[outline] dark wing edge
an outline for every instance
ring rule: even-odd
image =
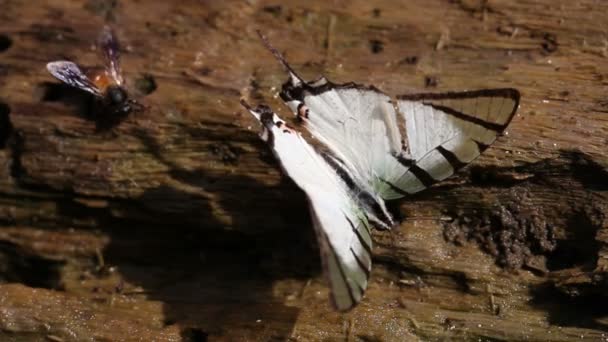
[[[324,276],[330,286],[330,300],[335,309],[345,312],[351,310],[363,299],[371,273],[372,243],[370,228],[366,221],[360,219],[354,222],[344,213],[331,213],[337,215],[343,214],[349,228],[355,236],[354,243],[348,247],[348,255],[341,255],[337,250],[328,236],[312,203],[313,199],[308,196],[310,211],[319,246]]]
[[[471,99],[481,97],[501,97],[508,98],[514,101],[513,108],[506,121],[503,125],[496,126],[497,130],[502,133],[510,123],[515,115],[519,106],[521,95],[517,89],[511,88],[494,88],[492,89],[483,89],[467,91],[457,92],[429,93],[417,93],[400,95],[396,96],[397,100],[418,101],[424,104],[430,104],[434,100],[465,99]],[[478,118],[459,112],[450,109],[446,107],[437,107],[442,110],[446,111],[450,114],[472,119],[479,124]]]
[[[445,118],[451,117],[469,126],[471,130],[485,133],[479,137],[471,135],[459,134],[439,142],[417,158],[399,158],[398,161],[408,170],[398,179],[380,179],[389,187],[381,196],[386,199],[393,199],[416,193],[429,187],[435,183],[446,179],[457,171],[470,163],[485,151],[505,130],[512,120],[519,106],[520,94],[515,88],[500,88],[498,89],[487,89],[459,92],[410,94],[398,96],[398,101],[406,101],[417,102],[434,110],[433,115],[445,115]],[[436,101],[484,98],[506,98],[512,101],[512,107],[500,121],[486,121],[475,115],[437,104]],[[402,113],[407,121],[413,119],[414,114]],[[425,132],[408,132],[408,140],[411,135],[425,134]],[[430,132],[434,134],[438,132]]]

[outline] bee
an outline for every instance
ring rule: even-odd
[[[125,116],[134,110],[140,110],[144,107],[134,100],[130,98],[125,88],[120,66],[120,46],[118,40],[113,31],[109,26],[104,26],[99,35],[97,42],[97,47],[103,58],[104,62],[104,69],[97,68],[85,73],[81,69],[76,63],[69,61],[54,61],[47,64],[47,70],[56,78],[68,85],[86,91],[102,102],[104,108],[109,109],[112,114],[119,116]]]

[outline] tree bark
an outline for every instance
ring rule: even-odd
[[[539,341],[607,340],[608,191],[608,3],[592,0],[572,1],[359,1],[165,1],[55,0],[40,2],[0,0],[0,339],[10,341],[148,341],[267,340],[428,341],[462,340]],[[254,30],[260,29],[303,75],[312,80],[322,73],[333,81],[373,84],[389,94],[513,86],[522,93],[521,105],[506,134],[465,170],[420,194],[390,204],[402,222],[391,231],[375,231],[371,283],[361,304],[346,314],[335,312],[330,306],[305,197],[283,174],[264,143],[257,137],[258,125],[239,107],[239,97],[270,104],[286,118],[287,111],[275,94],[287,76],[258,40]],[[103,23],[112,24],[121,40],[123,69],[130,90],[148,108],[107,126],[105,113],[94,113],[89,97],[54,80],[45,70],[46,61],[68,59],[90,67],[102,65],[92,46]]]

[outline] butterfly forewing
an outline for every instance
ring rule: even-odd
[[[328,162],[294,130],[282,121],[267,107],[252,108],[243,102],[244,106],[263,124],[262,138],[269,144],[286,174],[307,194],[310,210],[319,244],[325,274],[332,288],[332,299],[338,309],[346,310],[357,304],[363,297],[371,269],[371,250],[372,242],[369,227],[365,215],[355,200],[349,189]]]
[[[399,178],[385,179],[390,188],[381,195],[386,199],[396,198],[422,190],[434,183],[448,177],[481,154],[504,131],[516,112],[519,101],[519,93],[513,89],[491,89],[475,91],[434,94],[418,94],[398,96],[398,109],[405,119],[409,152],[411,160],[414,164]]]
[[[491,144],[498,134],[502,133],[512,118],[517,108],[520,94],[514,89],[495,89],[455,93],[431,94],[417,94],[398,96],[398,109],[404,117],[407,127],[410,152],[413,159],[419,159],[431,149],[439,145],[453,136],[460,134],[470,137],[486,145]]]
[[[81,89],[101,98],[103,95],[99,88],[87,77],[75,63],[68,61],[55,61],[47,64],[47,70],[55,77],[61,81],[71,86]]]
[[[369,193],[378,210],[376,216],[368,211],[370,218],[379,217],[374,221],[386,227],[391,225],[392,221],[380,197],[377,188],[388,185],[381,184],[380,179],[390,179],[402,174],[404,170],[395,157],[400,153],[402,139],[397,127],[395,110],[388,96],[373,88],[360,86],[353,84],[337,85],[324,81],[309,84],[302,82],[298,85],[288,84],[283,88],[282,97],[300,118],[306,128],[338,157],[347,168],[349,175],[360,190]]]

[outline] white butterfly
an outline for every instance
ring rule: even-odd
[[[244,100],[240,101],[263,125],[261,136],[269,144],[284,170],[307,195],[317,237],[319,242],[324,272],[331,286],[331,297],[337,309],[348,310],[360,302],[366,289],[371,270],[372,240],[370,232],[370,221],[381,228],[390,228],[395,223],[383,202],[418,192],[448,177],[480,155],[506,128],[517,110],[520,96],[516,89],[493,89],[459,92],[415,94],[398,96],[396,102],[376,88],[352,83],[335,84],[323,78],[307,83],[290,67],[280,53],[260,35],[266,46],[283,65],[289,74],[289,80],[283,85],[280,96],[301,122],[329,151],[321,151],[308,144],[301,135],[278,117],[269,107],[262,105],[252,109]],[[406,129],[401,133],[399,122]]]

